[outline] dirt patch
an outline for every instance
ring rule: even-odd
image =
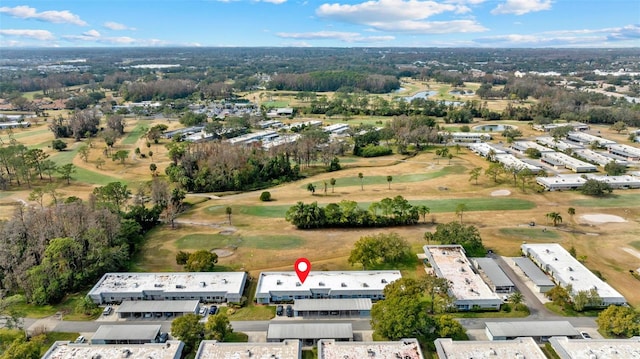
[[[498,190],[491,192],[491,196],[493,197],[508,196],[511,194],[511,191],[507,190]]]
[[[617,223],[628,222],[623,218],[615,215],[605,214],[599,214],[586,214],[579,217],[584,222],[592,224]]]
[[[234,253],[234,251],[227,249],[216,249],[212,250],[212,252],[217,254],[219,258],[228,257],[233,255]]]

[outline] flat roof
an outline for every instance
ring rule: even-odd
[[[536,286],[555,286],[555,283],[534,263],[530,259],[526,257],[514,257],[512,259],[516,265],[524,272],[526,276],[532,280]]]
[[[473,261],[475,261],[480,269],[484,272],[491,281],[493,285],[497,287],[510,286],[514,286],[514,283],[509,279],[505,273],[499,266],[494,259],[490,258],[473,258]]]
[[[164,343],[130,344],[78,344],[67,341],[56,341],[44,355],[41,359],[67,359],[90,358],[103,358],[107,359],[118,358],[125,358],[124,355],[129,354],[128,358],[142,358],[169,359],[180,358],[185,344],[180,341],[168,341]]]
[[[556,278],[565,285],[571,284],[573,289],[574,294],[580,291],[588,291],[593,288],[597,290],[599,295],[602,299],[613,298],[625,299],[621,294],[608,284],[600,279],[581,263],[559,244],[555,243],[541,243],[537,244],[522,244],[521,247],[525,254],[530,254],[542,263],[540,264],[548,267],[548,270],[553,271],[554,278]]]
[[[404,339],[397,341],[353,342],[348,342],[322,339],[318,343],[318,359],[360,359],[365,358],[388,359],[395,359],[399,358],[406,359],[424,359],[418,340],[414,338]]]
[[[467,258],[462,247],[458,245],[426,245],[423,247],[425,252],[431,259],[431,263],[438,275],[447,279],[450,281],[450,289],[453,296],[458,300],[500,299],[498,295],[492,291],[479,275],[474,272],[471,264]]]
[[[551,345],[561,359],[571,359],[610,358],[640,358],[640,337],[636,336],[628,339],[592,339],[588,340],[580,339],[570,339],[566,337],[553,337],[549,340]]]
[[[91,339],[92,340],[152,340],[156,338],[161,329],[161,325],[137,325],[127,324],[125,325],[100,325]]]
[[[539,171],[542,169],[539,167],[525,162],[510,154],[499,154],[495,156],[496,160],[502,164],[507,167],[514,167],[519,169],[526,168],[532,171]]]
[[[633,156],[640,157],[640,148],[624,144],[612,144],[605,146],[610,150],[614,149],[615,150],[620,151]]]
[[[474,143],[469,145],[469,148],[473,151],[479,152],[483,155],[484,155],[488,154],[492,149],[496,154],[505,154],[506,152],[493,146],[490,144],[483,142],[479,142],[481,143]]]
[[[522,149],[523,152],[527,149],[532,148],[536,149],[541,152],[551,152],[555,151],[547,147],[541,145],[533,141],[516,141],[512,143],[511,147],[517,149]]]
[[[583,148],[583,146],[565,141],[561,140],[556,141],[553,137],[549,136],[543,136],[539,137],[536,137],[536,141],[540,143],[557,149],[561,151],[564,151],[568,149],[579,149]]]
[[[377,271],[311,271],[306,279],[304,283],[300,283],[298,276],[294,271],[278,272],[261,272],[256,293],[256,297],[269,297],[271,292],[303,292],[311,294],[311,290],[329,290],[333,292],[364,293],[370,293],[373,291],[382,292],[385,286],[390,283],[401,278],[401,272],[397,270],[381,270]]]
[[[449,338],[439,338],[434,341],[436,349],[439,359],[467,359],[471,358],[476,359],[515,358],[538,359],[546,359],[546,357],[536,342],[530,337],[521,337],[511,340],[489,341],[454,341]]]
[[[616,142],[612,140],[607,139],[586,133],[582,132],[569,132],[567,136],[569,138],[574,138],[580,141],[581,142],[597,142],[603,145],[611,144],[615,144]]]
[[[270,323],[268,327],[267,339],[352,339],[353,337],[352,323],[318,323],[306,322],[304,323]]]
[[[611,157],[601,153],[588,149],[576,149],[573,153],[578,156],[586,160],[598,163],[600,165],[604,166],[610,162],[615,161],[615,163],[627,165],[627,161],[621,160],[617,160]]]
[[[596,166],[586,162],[582,161],[560,152],[547,152],[542,155],[542,159],[550,159],[555,162],[558,162],[564,164],[573,168],[588,168],[593,170],[597,170]]]
[[[627,186],[634,187],[640,186],[640,178],[632,175],[626,175],[614,176],[591,174],[563,174],[550,177],[536,177],[536,181],[540,184],[550,188],[555,187],[559,187],[553,185],[576,186],[583,186],[587,179],[593,179],[598,181],[607,183],[615,187]]]
[[[537,337],[566,336],[579,336],[579,331],[572,326],[570,322],[566,321],[515,321],[513,322],[487,322],[485,323],[487,330],[489,330],[494,337],[528,337],[526,336]]]
[[[227,342],[222,343],[214,340],[203,340],[200,344],[199,348],[194,359],[208,359],[212,358],[221,359],[237,359],[244,358],[267,359],[301,359],[301,351],[300,340],[286,340],[282,342],[257,343],[255,342],[241,342],[237,343]]]
[[[176,272],[146,273],[124,272],[122,273],[106,273],[91,290],[88,295],[97,295],[103,292],[139,293],[145,291],[172,293],[199,292],[214,292],[241,293],[243,292],[246,275],[246,272]]]
[[[293,308],[294,311],[365,311],[371,310],[372,306],[371,298],[349,298],[347,299],[297,299],[294,301]]]
[[[125,313],[136,313],[147,312],[151,313],[156,312],[172,312],[170,313],[179,312],[183,313],[190,312],[195,312],[199,304],[199,300],[182,300],[160,301],[133,301],[125,300],[118,306],[118,312]]]

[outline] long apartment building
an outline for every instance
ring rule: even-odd
[[[423,248],[427,260],[438,277],[445,278],[450,282],[449,294],[456,299],[454,302],[458,310],[463,311],[477,309],[486,309],[497,310],[500,308],[502,301],[498,295],[490,289],[488,285],[484,282],[480,275],[475,272],[472,265],[466,255],[462,246],[458,245],[425,245]]]
[[[603,281],[599,278],[575,258],[559,244],[555,243],[543,243],[539,244],[521,244],[521,251],[534,262],[558,284],[564,287],[571,285],[572,291],[571,295],[575,295],[581,291],[589,291],[595,288],[602,300],[602,306],[615,305],[621,305],[626,303],[626,298],[607,283]]]

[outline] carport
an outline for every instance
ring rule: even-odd
[[[372,305],[371,299],[367,298],[346,298],[344,299],[296,299],[293,305],[294,315],[305,317],[337,317],[348,318],[355,317],[357,318],[370,316]]]
[[[144,318],[149,319],[166,317],[164,318],[169,318],[186,314],[197,314],[199,309],[199,300],[187,300],[183,301],[179,300],[171,301],[123,301],[117,311],[118,317],[123,319]]]

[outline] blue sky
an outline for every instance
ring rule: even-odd
[[[640,0],[327,0],[77,0],[73,1],[61,0],[17,1],[3,0],[0,4],[0,47],[183,46],[243,46],[356,47],[372,46],[377,47],[640,47]]]

